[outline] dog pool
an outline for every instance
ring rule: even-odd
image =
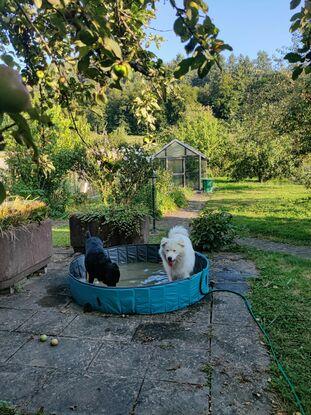
[[[90,309],[107,313],[122,314],[151,314],[169,312],[184,308],[200,300],[209,292],[209,262],[206,256],[196,252],[195,268],[192,276],[186,279],[169,282],[162,266],[158,251],[160,246],[152,244],[144,244],[142,245],[128,245],[106,248],[105,252],[112,262],[117,262],[120,268],[120,280],[117,287],[108,287],[104,285],[90,284],[86,281],[86,272],[84,264],[84,255],[75,258],[70,265],[69,276],[69,283],[72,296],[75,301],[82,306],[86,306]]]
[[[125,287],[146,286],[157,285],[163,283],[168,283],[168,278],[164,269],[161,264],[157,263],[147,262],[136,262],[132,263],[119,263],[120,275],[120,279],[117,285],[119,287]]]

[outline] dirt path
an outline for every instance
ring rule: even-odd
[[[194,193],[186,208],[176,210],[176,211],[165,214],[163,218],[155,224],[160,231],[166,231],[171,227],[176,225],[180,225],[184,226],[188,228],[191,219],[197,217],[200,211],[204,206],[208,199],[208,197],[206,194],[202,194]]]

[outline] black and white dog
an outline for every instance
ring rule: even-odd
[[[95,278],[108,286],[115,286],[119,282],[120,276],[120,272],[119,268],[117,264],[112,262],[106,255],[103,247],[103,243],[101,239],[97,237],[91,236],[89,230],[86,235],[85,246],[85,264],[86,270],[89,276],[88,281],[93,284]]]

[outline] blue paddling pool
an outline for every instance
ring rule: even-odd
[[[108,287],[103,285],[89,284],[86,280],[86,272],[84,264],[84,255],[75,258],[70,265],[69,282],[71,293],[74,300],[80,305],[90,309],[107,313],[120,314],[153,314],[169,312],[184,308],[195,303],[204,297],[209,292],[209,262],[206,256],[196,252],[196,259],[194,273],[190,278],[169,282],[162,276],[155,279],[155,285],[127,285],[126,277],[122,282],[122,271],[120,282],[117,287]],[[136,263],[148,267],[148,264],[159,264],[160,269],[160,258],[158,254],[159,245],[147,244],[141,245],[130,245],[118,246],[104,249],[107,255],[113,262],[119,263],[120,269],[124,266],[129,266]],[[151,281],[153,277],[149,277],[146,281]]]

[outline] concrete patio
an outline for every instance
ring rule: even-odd
[[[72,259],[71,250],[61,249],[55,252],[47,274],[29,278],[16,294],[0,296],[0,397],[31,413],[43,408],[45,414],[110,414],[175,414],[194,415],[209,414],[257,414],[268,415],[274,411],[272,397],[268,391],[269,377],[267,371],[270,361],[256,326],[250,317],[241,299],[233,294],[219,293],[208,296],[201,302],[187,309],[165,315],[141,316],[116,316],[85,312],[71,301],[66,278],[69,264]],[[218,288],[227,288],[243,292],[248,291],[247,278],[255,278],[257,273],[254,265],[239,254],[223,253],[213,257],[213,278]],[[43,333],[59,339],[58,347],[51,347],[49,341],[41,343],[38,336]]]

